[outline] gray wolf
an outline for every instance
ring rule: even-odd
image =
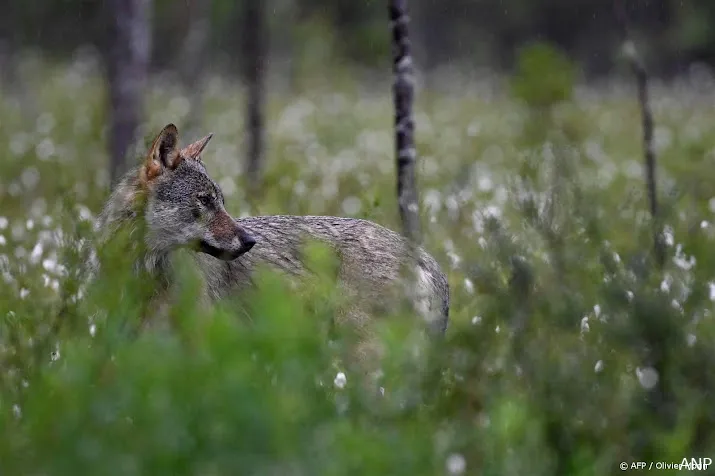
[[[291,276],[310,275],[301,254],[306,239],[318,240],[333,249],[339,257],[338,285],[356,297],[356,305],[339,318],[367,334],[370,321],[376,313],[389,311],[396,293],[411,291],[416,311],[434,334],[444,333],[448,323],[449,305],[449,288],[446,277],[433,257],[423,249],[411,247],[406,239],[391,230],[366,220],[325,216],[262,216],[233,219],[226,210],[221,189],[208,173],[200,156],[212,136],[207,136],[182,148],[179,144],[177,127],[170,123],[158,134],[142,164],[127,173],[115,188],[98,218],[97,224],[100,235],[108,236],[121,225],[143,225],[145,245],[141,264],[149,273],[164,274],[169,272],[172,253],[181,248],[193,250],[205,287],[206,298],[211,301],[233,295],[253,285],[252,277],[258,267],[265,266]],[[401,268],[412,265],[417,284],[400,287]]]

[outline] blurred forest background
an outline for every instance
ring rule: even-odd
[[[410,4],[412,20],[411,31],[421,72],[431,72],[438,68],[462,63],[471,67],[509,68],[513,66],[516,47],[540,39],[558,45],[580,64],[588,76],[612,72],[614,47],[619,43],[618,24],[614,20],[612,2],[595,0],[413,0]],[[384,2],[376,0],[337,0],[329,2],[318,0],[282,0],[263,3],[260,8],[266,10],[270,31],[270,56],[278,62],[298,63],[307,56],[319,63],[327,59],[381,69],[390,44],[384,33]],[[238,70],[243,52],[244,32],[251,27],[242,22],[248,2],[225,0],[183,0],[156,0],[135,3],[152,5],[148,13],[151,26],[151,64],[154,69],[179,67],[184,61],[189,30],[196,21],[207,21],[205,63],[213,69]],[[32,46],[59,58],[69,56],[80,46],[91,44],[103,51],[110,47],[113,35],[113,3],[78,0],[34,1],[6,4],[0,23],[4,54]],[[713,63],[715,47],[715,34],[710,26],[715,18],[715,7],[709,0],[626,0],[625,4],[635,25],[634,32],[643,42],[648,62],[657,74],[673,75],[683,71],[693,62]]]
[[[674,473],[684,458],[715,458],[715,202],[715,3],[710,0],[410,0],[410,30],[417,78],[414,113],[422,241],[448,275],[451,293],[450,323],[444,340],[420,348],[413,328],[398,316],[380,322],[378,334],[389,350],[383,362],[382,396],[365,396],[343,362],[340,343],[326,328],[338,303],[331,260],[318,251],[308,254],[323,277],[313,286],[296,289],[267,273],[251,299],[257,318],[248,324],[231,305],[198,308],[196,276],[180,265],[170,330],[134,333],[153,286],[131,274],[126,248],[105,249],[108,274],[85,289],[86,243],[93,239],[93,223],[114,181],[146,152],[148,143],[167,122],[177,124],[183,144],[214,132],[202,159],[222,189],[231,215],[308,214],[366,218],[399,231],[395,170],[393,82],[387,0],[16,0],[2,6],[0,27],[0,475],[220,475],[405,475],[462,474],[599,475],[635,471],[634,462],[662,462],[657,474]],[[626,30],[650,76],[634,75],[623,55]],[[626,11],[627,29],[614,12],[614,4]]]

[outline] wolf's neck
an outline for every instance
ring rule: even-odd
[[[140,189],[138,181],[138,170],[136,169],[127,173],[115,188],[98,218],[96,228],[99,243],[103,244],[110,240],[121,230],[127,230],[130,238],[130,245],[136,245],[141,249],[134,264],[134,270],[138,273],[147,273],[152,277],[165,278],[169,270],[170,257],[168,252],[160,252],[147,248],[144,221],[145,195]]]
[[[136,219],[140,203],[139,202],[142,198],[139,188],[137,171],[133,170],[125,175],[115,187],[101,212],[98,217],[96,229],[102,239],[108,238],[112,233],[122,226],[127,224],[131,220]]]

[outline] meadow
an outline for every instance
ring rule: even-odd
[[[92,223],[108,194],[105,84],[96,60],[82,56],[67,64],[29,55],[18,64],[19,85],[0,89],[0,474],[112,474],[398,475],[467,474],[598,475],[616,472],[620,462],[663,461],[715,456],[715,356],[713,311],[715,296],[715,119],[714,78],[702,70],[651,89],[662,231],[667,261],[662,270],[652,261],[652,222],[646,199],[638,103],[628,78],[583,86],[547,57],[541,65],[527,62],[515,77],[456,75],[440,77],[438,89],[418,88],[415,111],[419,187],[425,248],[441,263],[451,285],[450,323],[444,340],[415,355],[410,328],[399,319],[382,323],[381,334],[391,350],[383,366],[384,396],[378,401],[364,398],[339,360],[340,349],[324,331],[336,298],[329,274],[315,286],[297,293],[269,273],[252,299],[259,316],[249,327],[226,305],[207,310],[196,307],[192,273],[188,269],[172,312],[176,325],[169,331],[136,335],[129,331],[148,287],[126,273],[126,256],[115,252],[112,273],[86,293],[77,291],[82,261],[76,240],[91,238]],[[147,139],[170,121],[178,125],[184,141],[215,133],[203,160],[224,191],[228,211],[236,216],[264,214],[321,214],[367,218],[399,231],[389,77],[364,85],[343,73],[309,83],[298,92],[268,88],[266,176],[261,197],[249,196],[242,176],[244,94],[240,85],[224,75],[207,75],[198,129],[183,131],[192,114],[187,92],[168,74],[152,77],[141,135]],[[60,321],[56,313],[68,301],[74,310]]]

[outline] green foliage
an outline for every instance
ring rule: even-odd
[[[515,96],[524,101],[529,107],[540,108],[548,107],[563,101],[570,99],[575,77],[575,69],[568,58],[559,51],[545,44],[537,43],[523,48],[518,54],[517,65],[517,73],[512,82],[512,89]]]
[[[650,223],[643,194],[637,102],[607,92],[571,99],[572,83],[539,75],[540,67],[563,68],[558,56],[541,49],[525,60],[519,82],[529,98],[533,82],[548,90],[525,115],[521,98],[455,94],[421,96],[417,106],[425,245],[442,264],[451,285],[451,321],[445,338],[427,343],[407,313],[380,320],[375,333],[386,348],[380,392],[366,394],[359,373],[348,369],[345,334],[331,323],[347,297],[336,285],[337,263],[330,250],[311,243],[305,255],[317,279],[298,284],[262,269],[244,301],[205,305],[189,253],[176,254],[174,285],[167,289],[132,268],[142,230],[120,230],[97,252],[103,265],[101,276],[85,288],[87,251],[76,242],[93,237],[88,211],[98,212],[107,191],[101,84],[97,70],[82,62],[61,67],[31,62],[22,83],[42,107],[34,112],[10,95],[0,95],[0,141],[7,153],[0,169],[0,468],[1,474],[336,474],[562,474],[595,475],[615,473],[621,461],[674,461],[713,454],[715,334],[712,294],[715,269],[711,199],[715,196],[711,107],[689,91],[671,90],[656,110],[660,187],[669,239],[667,265],[661,273],[651,265]],[[389,86],[382,93],[356,94],[356,89],[307,90],[301,97],[274,95],[267,115],[271,143],[266,164],[270,187],[259,206],[262,213],[298,213],[360,216],[397,229]],[[240,125],[233,120],[243,100],[238,87],[218,76],[206,93],[205,130],[216,132],[203,161],[225,191],[228,210],[237,216],[248,209],[235,164]],[[163,80],[147,90],[151,114],[141,134],[174,121],[182,131],[181,97],[185,92]],[[157,292],[167,299],[166,310],[157,305]]]

